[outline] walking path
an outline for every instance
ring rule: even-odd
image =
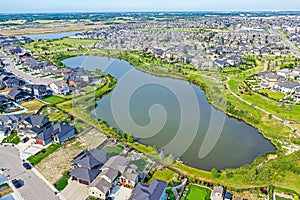
[[[278,120],[284,125],[290,129],[294,132],[300,137],[300,133],[289,124],[283,119],[263,109],[245,100],[233,92],[227,84],[225,84],[226,90],[227,88],[230,93],[241,101],[261,111],[269,115],[272,115],[272,117]]]

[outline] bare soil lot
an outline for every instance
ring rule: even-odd
[[[87,133],[80,138],[76,138],[68,142],[62,147],[55,152],[51,154],[39,163],[36,167],[41,174],[52,184],[55,184],[61,177],[64,171],[67,171],[71,169],[71,162],[73,159],[75,157],[85,149],[91,149],[96,147],[103,143],[106,139],[106,137],[98,131],[93,129]]]

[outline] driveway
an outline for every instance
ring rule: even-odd
[[[9,145],[0,145],[0,168],[5,168],[7,169],[4,173],[8,176],[10,180],[15,179],[20,179],[24,181],[24,186],[15,190],[26,200],[39,200],[43,199],[52,200],[57,200],[59,199],[45,182],[35,173],[31,170],[26,170],[22,165],[22,161],[19,157],[19,152],[16,148]]]
[[[70,179],[68,184],[66,188],[62,191],[62,195],[63,195],[65,199],[70,200],[83,200],[87,198],[89,193],[88,190],[87,186],[79,183],[77,181],[73,181]]]

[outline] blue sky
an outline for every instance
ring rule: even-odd
[[[240,10],[244,11],[277,10],[300,10],[300,0],[0,0],[0,12],[4,13],[13,12],[102,12],[125,11],[183,11],[187,10],[200,11],[206,11],[210,10],[219,11],[235,11]]]

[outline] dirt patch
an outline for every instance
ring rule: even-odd
[[[39,163],[36,167],[39,172],[52,184],[56,183],[61,177],[64,172],[69,170],[72,168],[71,161],[81,152],[86,149],[91,149],[96,147],[103,143],[107,138],[100,132],[94,129],[93,129],[87,133],[80,138],[73,139],[72,141],[67,142],[64,146],[60,148],[55,152],[51,154]]]
[[[92,129],[92,130],[88,132],[81,137],[82,144],[84,144],[89,150],[97,147],[103,143],[107,138],[106,136],[99,131],[95,129]]]

